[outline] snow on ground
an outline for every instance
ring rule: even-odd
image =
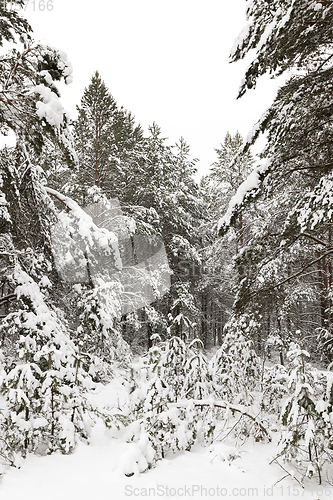
[[[20,469],[8,468],[0,484],[0,500],[104,500],[147,497],[156,498],[251,498],[255,499],[278,498],[298,498],[315,500],[321,498],[333,498],[333,488],[322,488],[314,483],[305,490],[288,478],[276,484],[285,474],[279,466],[268,464],[276,452],[276,443],[262,443],[249,440],[244,446],[237,448],[226,443],[216,442],[210,446],[197,445],[191,452],[180,452],[169,455],[152,469],[142,474],[126,477],[123,473],[123,458],[135,451],[136,444],[124,442],[119,436],[115,437],[114,431],[106,430],[102,423],[98,423],[93,430],[90,446],[80,442],[72,455],[63,455],[59,453],[48,456],[30,456],[24,460]],[[100,401],[107,399],[109,403],[116,403],[121,407],[125,393],[119,382],[115,381],[98,395]]]

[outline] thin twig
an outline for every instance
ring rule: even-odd
[[[198,400],[190,400],[182,402],[174,403],[169,403],[169,407],[176,407],[180,408],[185,407],[192,403],[196,407],[202,407],[207,406],[215,408],[220,408],[228,410],[239,413],[243,416],[247,417],[258,425],[260,429],[266,437],[270,440],[272,440],[266,428],[253,416],[239,408],[230,405],[222,401]]]
[[[283,477],[277,481],[274,485],[274,486],[284,479],[289,476],[290,477],[293,479],[295,479],[302,488],[304,489],[304,487],[300,481],[288,471],[277,461],[277,459],[272,460],[274,461],[286,472],[286,476]]]

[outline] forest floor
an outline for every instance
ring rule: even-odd
[[[249,498],[255,499],[278,498],[298,498],[315,500],[323,498],[333,498],[333,487],[321,486],[312,481],[304,488],[289,477],[281,480],[286,474],[278,464],[268,464],[277,453],[278,433],[274,432],[272,443],[255,442],[253,438],[248,439],[242,446],[236,447],[230,443],[216,441],[210,446],[197,445],[189,452],[170,453],[153,468],[141,474],[135,474],[129,478],[124,473],[124,464],[134,448],[133,443],[127,443],[121,433],[116,436],[113,431],[107,430],[100,421],[93,429],[89,445],[80,442],[72,454],[66,455],[60,453],[44,456],[29,455],[18,469],[8,467],[0,483],[0,500],[104,500],[147,497],[156,498]],[[122,384],[115,379],[112,383],[105,387],[97,397],[101,401],[114,401],[120,406],[125,395]]]

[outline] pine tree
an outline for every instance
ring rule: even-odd
[[[116,110],[116,103],[97,71],[92,76],[90,85],[85,89],[81,100],[80,107],[77,105],[78,117],[74,124],[74,135],[76,147],[79,158],[79,168],[77,182],[77,187],[82,191],[80,195],[80,202],[86,205],[87,192],[87,188],[92,186],[105,187],[107,180],[110,175],[110,162],[112,161],[114,152],[114,140],[112,127],[113,123],[113,116]]]
[[[153,305],[166,319],[171,311],[172,306],[177,297],[177,288],[183,281],[191,283],[191,270],[194,266],[199,267],[200,259],[197,249],[199,242],[198,233],[196,229],[197,225],[201,223],[203,204],[198,187],[193,178],[196,161],[189,158],[189,147],[182,138],[175,147],[167,145],[166,140],[162,137],[160,128],[154,123],[149,129],[149,135],[143,142],[143,155],[144,161],[138,160],[137,165],[137,177],[133,182],[133,197],[132,202],[135,212],[142,207],[151,212],[155,213],[158,221],[158,235],[162,240],[166,250],[169,265],[173,273],[170,293],[157,301]],[[152,326],[147,322],[147,333],[150,338]],[[194,287],[189,288],[189,293],[193,295]],[[189,320],[194,323],[194,316]],[[142,228],[142,218],[139,224]]]
[[[251,154],[248,150],[244,155],[240,155],[244,141],[238,130],[233,137],[228,131],[224,139],[224,142],[220,144],[220,147],[215,149],[218,159],[212,165],[209,177],[212,181],[215,181],[221,190],[225,186],[229,194],[234,194],[241,183],[249,174],[253,166],[254,161]]]
[[[255,202],[261,216],[256,232],[253,231],[246,263],[251,268],[251,275],[240,276],[238,291],[238,308],[243,311],[250,308],[261,310],[268,331],[272,324],[275,330],[288,330],[294,332],[299,328],[309,328],[313,339],[318,326],[331,330],[331,308],[330,289],[332,282],[330,241],[331,237],[331,204],[329,195],[331,179],[331,77],[332,69],[331,46],[331,20],[333,10],[330,2],[295,1],[291,4],[287,1],[266,3],[256,0],[247,8],[248,26],[234,46],[231,57],[233,61],[243,58],[251,49],[255,49],[253,60],[246,73],[239,96],[255,86],[259,77],[266,72],[276,76],[288,71],[290,75],[278,92],[274,102],[255,127],[243,149],[244,153],[262,132],[267,134],[267,144],[257,165],[231,201],[227,212],[220,222],[221,234],[232,225],[249,204]],[[289,299],[293,289],[293,301]]]
[[[161,344],[159,337],[155,335],[154,340],[155,345],[149,350],[145,373],[143,377],[138,372],[134,373],[131,401],[135,417],[141,424],[139,428],[135,425],[131,439],[138,441],[146,433],[155,453],[155,460],[163,459],[169,451],[184,450],[190,450],[198,438],[210,441],[215,425],[215,420],[210,412],[207,414],[195,406],[192,398],[202,399],[212,394],[212,384],[208,372],[206,360],[198,350],[203,346],[198,338],[188,346],[178,337],[173,337]]]
[[[73,333],[78,316],[66,301],[74,282],[87,281],[92,277],[90,271],[98,272],[99,259],[107,258],[114,264],[119,258],[117,239],[110,231],[96,226],[88,215],[71,199],[45,185],[46,173],[38,162],[39,157],[45,167],[47,154],[53,150],[71,168],[76,158],[68,125],[68,116],[61,104],[56,82],[62,80],[70,84],[72,68],[66,54],[33,41],[28,24],[1,4],[0,13],[3,23],[5,40],[18,44],[0,59],[0,133],[5,134],[9,131],[16,136],[16,147],[6,147],[0,151],[0,257],[3,264],[1,268],[0,330],[1,354],[1,390],[5,403],[0,419],[1,435],[1,454],[28,453],[44,447],[44,451],[60,450],[66,453],[72,450],[79,436],[87,438],[89,421],[93,410],[85,395],[93,383],[85,368],[85,359],[80,350],[80,343],[75,341]],[[76,277],[75,258],[83,271],[81,280]],[[62,212],[59,206],[67,208]]]
[[[194,298],[190,291],[189,283],[176,283],[173,288],[173,292],[177,294],[171,307],[170,317],[171,321],[169,329],[171,333],[179,337],[184,341],[187,341],[196,336],[195,333],[197,329],[197,324],[194,320],[199,318],[200,313],[195,304]]]
[[[76,287],[76,300],[79,316],[79,325],[75,333],[76,338],[82,347],[82,352],[85,356],[85,365],[94,380],[106,382],[113,376],[113,368],[117,363],[123,367],[127,366],[131,357],[129,347],[122,337],[117,319],[120,317],[120,306],[119,302],[121,298],[120,284],[114,281],[105,282],[99,277],[99,282],[93,288],[81,286]]]
[[[15,293],[18,299],[16,310],[8,315],[1,324],[1,331],[5,330],[10,337],[18,356],[14,368],[7,367],[6,374],[2,377],[1,388],[6,404],[5,410],[2,414],[0,424],[5,441],[12,451],[25,453],[34,451],[44,443],[46,450],[53,451],[60,448],[64,453],[70,451],[75,445],[77,432],[87,437],[84,424],[85,412],[89,407],[82,394],[90,387],[90,381],[79,364],[79,352],[69,337],[67,326],[61,323],[52,307],[48,306],[38,284],[16,263],[14,275]]]
[[[79,159],[79,167],[77,176],[73,180],[79,192],[80,201],[84,206],[90,202],[86,188],[97,185],[109,199],[118,197],[123,200],[129,201],[130,197],[127,191],[132,188],[128,185],[128,179],[135,164],[137,156],[135,152],[137,144],[142,141],[142,130],[140,126],[135,126],[134,117],[123,108],[118,106],[98,71],[93,74],[89,86],[85,89],[79,106],[77,106],[78,118],[74,122],[74,136]]]
[[[203,353],[203,343],[198,339],[194,339],[189,345],[189,351],[190,353],[185,370],[186,371],[186,375],[183,387],[182,395],[184,399],[189,399],[191,398],[195,400],[207,399],[216,393],[216,389],[213,384],[207,361]]]
[[[234,291],[231,285],[235,278],[234,260],[248,242],[249,236],[249,226],[252,227],[252,215],[240,216],[234,223],[227,237],[217,237],[217,219],[226,209],[231,197],[235,194],[239,185],[247,176],[253,165],[253,157],[249,151],[242,155],[243,139],[238,132],[233,136],[228,132],[219,148],[215,149],[217,160],[212,164],[210,173],[203,177],[201,181],[201,188],[206,205],[208,214],[202,237],[205,242],[202,254],[202,274],[199,286],[201,291],[204,313],[206,317],[207,329],[211,330],[212,343],[221,345],[223,328],[231,313],[234,297]]]

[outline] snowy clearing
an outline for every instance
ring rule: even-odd
[[[278,482],[285,474],[279,465],[268,465],[277,452],[277,433],[273,433],[273,443],[260,443],[251,438],[242,446],[236,447],[229,443],[216,441],[210,446],[195,445],[190,452],[185,451],[168,454],[166,458],[158,462],[154,468],[143,473],[127,477],[123,472],[126,462],[135,459],[137,448],[136,443],[126,443],[121,431],[109,431],[100,420],[93,430],[89,445],[79,442],[73,453],[66,455],[59,453],[46,456],[29,455],[27,459],[23,461],[20,469],[8,467],[0,483],[0,500],[44,500],[47,496],[48,500],[89,500],[93,499],[102,500],[149,497],[163,497],[180,498],[184,497],[275,498],[291,498],[297,496],[304,499],[331,498],[333,494],[333,488],[319,486],[314,483],[304,489],[290,478]],[[123,406],[126,392],[120,382],[115,379],[96,396],[99,404]]]
[[[23,464],[21,470],[9,469],[3,479],[0,488],[2,500],[43,500],[46,495],[49,500],[61,499],[66,500],[74,499],[87,500],[94,499],[105,500],[147,496],[180,498],[185,496],[200,497],[290,498],[296,496],[306,499],[329,498],[333,495],[333,489],[326,487],[312,486],[312,489],[302,489],[298,484],[286,479],[275,485],[283,475],[283,471],[276,465],[269,465],[270,460],[276,451],[275,444],[249,443],[237,450],[221,442],[206,448],[197,445],[192,452],[178,452],[157,463],[155,468],[139,475],[127,477],[118,469],[122,457],[132,445],[105,435],[104,430],[101,426],[95,429],[91,446],[80,443],[73,454],[66,456],[59,453],[45,457],[29,456]]]

